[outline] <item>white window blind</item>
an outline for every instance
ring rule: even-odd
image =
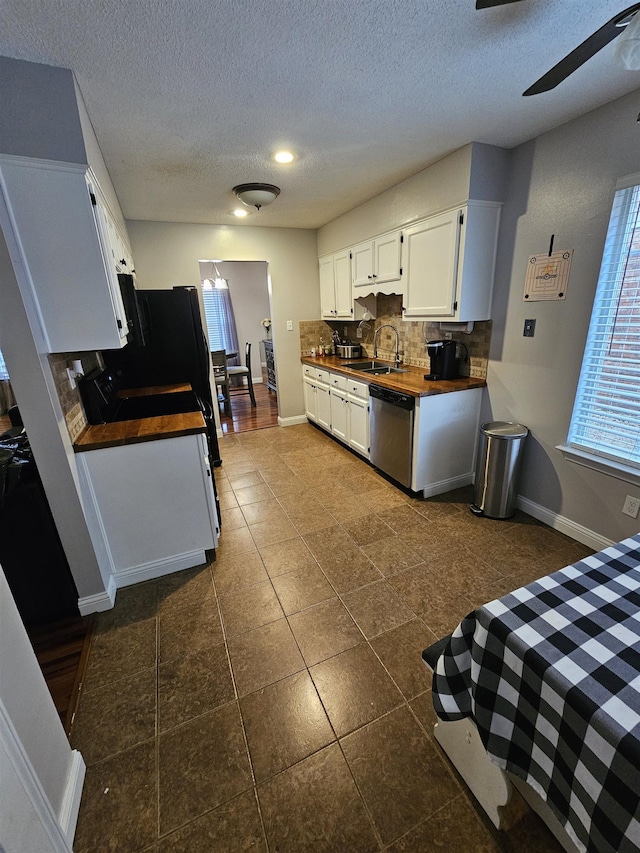
[[[208,335],[211,351],[223,349],[227,352],[238,352],[238,343],[234,316],[229,289],[209,289],[203,288],[203,298]]]
[[[9,376],[3,356],[0,350],[0,380],[8,380]]]
[[[640,209],[640,185],[620,188],[615,194],[582,367],[568,438],[568,446],[599,456],[640,468],[640,226],[638,221]]]

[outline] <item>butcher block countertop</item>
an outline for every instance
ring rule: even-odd
[[[406,372],[389,374],[370,374],[348,368],[349,360],[335,356],[315,357],[301,356],[301,362],[320,368],[326,368],[367,384],[372,384],[398,391],[417,397],[429,396],[472,389],[486,386],[486,380],[472,377],[463,377],[453,380],[443,380],[437,381],[425,380],[424,376],[428,369],[404,364],[399,365]],[[369,360],[367,356],[351,359],[355,363]],[[382,359],[375,359],[383,363],[393,364]]]
[[[74,443],[75,453],[148,441],[196,434],[205,431],[206,427],[203,415],[199,410],[191,412],[87,426],[80,434]],[[121,390],[118,395],[122,398],[187,391],[191,390],[191,384],[175,384],[177,385],[158,386]]]

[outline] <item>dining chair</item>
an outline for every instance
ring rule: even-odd
[[[251,363],[251,343],[246,341],[245,348],[245,366],[231,366],[227,367],[227,373],[230,378],[239,377],[241,383],[246,376],[247,385],[242,384],[236,387],[230,387],[229,392],[231,396],[236,396],[242,394],[249,394],[251,400],[251,404],[254,408],[256,404],[252,380]]]
[[[227,356],[225,350],[221,350],[211,351],[211,355],[218,402],[223,402],[224,413],[228,417],[232,417],[230,394],[230,387],[227,363]]]

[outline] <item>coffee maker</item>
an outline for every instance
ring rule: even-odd
[[[430,372],[424,375],[424,379],[429,380],[448,380],[457,378],[458,374],[458,364],[456,356],[456,352],[457,346],[455,341],[451,340],[436,340],[427,342],[427,350],[430,360]]]

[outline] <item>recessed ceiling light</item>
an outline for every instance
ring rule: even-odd
[[[235,209],[233,212],[235,216],[239,218],[243,218],[247,216],[248,215],[248,211],[243,209]]]
[[[287,151],[278,151],[273,155],[273,159],[277,162],[282,164],[286,164],[290,163],[294,160],[294,156],[291,152]]]

